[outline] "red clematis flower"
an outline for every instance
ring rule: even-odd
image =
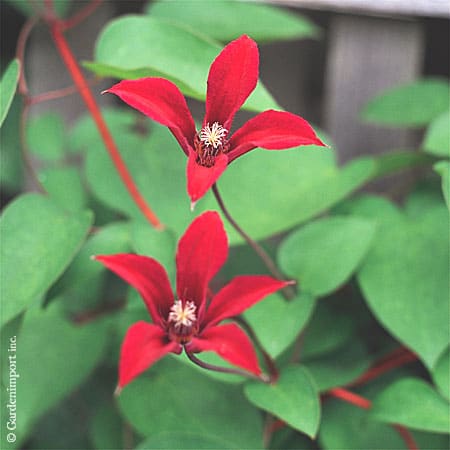
[[[165,270],[157,261],[149,257],[132,254],[120,254],[94,257],[135,288],[143,298],[154,324],[140,321],[130,327],[122,345],[119,368],[119,389],[124,386],[169,352],[180,354],[183,349],[189,354],[205,351],[213,351],[230,363],[258,376],[262,374],[257,357],[250,340],[240,327],[233,323],[217,325],[223,320],[240,314],[248,308],[268,295],[286,286],[289,282],[278,280],[268,276],[237,276],[213,297],[207,305],[208,284],[227,259],[228,248],[227,237],[218,213],[209,211],[199,216],[189,227],[179,242],[176,258],[177,272],[175,296],[173,293]]]
[[[249,151],[257,147],[273,150],[284,149],[302,145],[316,144],[324,146],[306,120],[292,113],[270,110],[258,114],[230,136],[230,131],[234,116],[254,89],[258,79],[259,52],[256,44],[249,36],[243,35],[226,46],[211,64],[207,82],[206,111],[201,130],[197,133],[194,121],[182,94],[175,84],[163,78],[151,77],[133,80],[124,80],[105,91],[116,95],[129,105],[156,121],[168,127],[188,157],[187,174],[187,190],[192,202],[197,202],[218,179],[229,163]]]

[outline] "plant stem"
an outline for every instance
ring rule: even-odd
[[[65,97],[74,94],[78,92],[77,86],[73,85],[63,88],[57,89],[45,92],[29,97],[27,101],[28,105],[32,106],[36,104]],[[88,81],[87,80],[88,84],[92,84],[100,80],[96,78],[95,79]]]
[[[53,17],[50,10],[46,17],[46,20],[50,28],[52,37],[61,56],[76,85],[79,92],[91,114],[111,158],[126,188],[136,204],[147,219],[156,229],[164,229],[163,225],[144,199],[140,193],[119,152],[119,151],[102,115],[100,109],[95,100],[72,52],[63,34],[61,22],[59,19]]]
[[[192,362],[201,367],[208,370],[224,373],[233,374],[255,379],[259,381],[263,381],[265,383],[269,383],[271,379],[264,375],[258,376],[251,373],[243,370],[225,367],[216,366],[205,362],[197,358],[194,354],[190,352],[184,347],[185,352],[188,357]]]
[[[263,248],[246,233],[233,218],[225,205],[218,188],[217,183],[215,183],[212,187],[213,192],[217,202],[222,212],[233,227],[239,234],[255,252],[265,265],[270,273],[275,277],[281,280],[284,280],[283,274],[278,269],[272,259]],[[287,300],[292,300],[296,295],[294,289],[288,286],[287,286],[281,291]]]

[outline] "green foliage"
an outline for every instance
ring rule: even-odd
[[[450,401],[450,349],[446,349],[440,357],[437,362],[433,369],[431,374],[434,382],[441,393],[445,397]]]
[[[448,433],[450,428],[450,423],[449,410],[450,406],[449,401],[441,397],[429,384],[418,378],[404,378],[397,381],[378,394],[373,403],[370,413],[371,417],[382,422],[400,424],[415,429],[426,431],[441,433]]]
[[[1,260],[9,263],[2,267],[1,275],[2,279],[1,286],[2,310],[1,324],[4,324],[34,302],[40,299],[67,267],[84,240],[92,220],[91,213],[85,212],[73,215],[61,208],[45,197],[34,194],[28,194],[18,198],[5,209],[0,222],[0,230],[2,242],[1,251]]]
[[[172,24],[154,17],[136,16],[128,16],[111,21],[102,32],[97,42],[95,53],[95,62],[87,65],[90,70],[102,76],[110,76],[118,78],[136,78],[146,76],[161,76],[174,82],[185,95],[204,101],[206,93],[206,82],[210,64],[221,50],[221,46],[199,34],[190,31],[183,26]],[[256,89],[243,107],[253,111],[260,111],[271,108],[279,107],[260,82]],[[155,41],[160,44],[154,46]]]
[[[383,125],[394,126],[398,127],[405,126],[421,126],[426,125],[449,108],[449,85],[447,81],[439,79],[430,78],[417,81],[410,84],[397,87],[382,93],[370,101],[365,107],[362,112],[362,118],[366,121]]]
[[[242,395],[237,388],[229,387],[225,390],[222,384],[205,376],[188,366],[167,358],[153,368],[149,377],[141,377],[125,388],[119,399],[120,408],[128,421],[142,436],[151,437],[164,433],[189,433],[193,430],[202,437],[203,442],[216,443],[215,448],[258,448],[262,447],[261,436],[261,420],[257,411],[244,401]]]
[[[265,384],[253,382],[245,385],[245,394],[250,401],[260,408],[273,414],[289,424],[289,425],[313,438],[315,437],[318,429],[320,417],[320,405],[317,390],[314,381],[304,367],[297,365],[293,365],[285,368],[281,373],[277,381],[272,384]]]
[[[369,248],[374,235],[375,229],[373,222],[355,217],[331,217],[310,223],[289,236],[280,247],[278,260],[281,267],[286,274],[296,279],[300,282],[302,290],[317,296],[322,296],[331,292],[345,282],[360,263]]]
[[[66,136],[64,123],[61,117],[54,113],[49,112],[35,117],[29,121],[26,135],[27,145],[31,153],[43,161],[56,161],[64,156],[65,148],[65,140]]]
[[[169,1],[163,1],[152,2],[147,9],[149,15],[172,23],[176,23],[206,35],[212,38],[223,42],[227,42],[237,38],[244,33],[259,42],[318,37],[319,32],[318,27],[301,15],[286,12],[277,8],[261,4],[226,0],[215,0],[206,6],[204,2],[186,2],[181,0]]]
[[[17,417],[20,417],[20,428],[18,428],[18,438],[21,442],[26,437],[35,421],[80,385],[98,364],[105,351],[107,341],[108,331],[106,324],[98,322],[77,326],[68,322],[59,312],[57,308],[52,306],[46,310],[31,310],[27,313],[23,322],[17,342],[17,365],[20,371],[20,377],[17,382]],[[7,383],[6,373],[2,382]]]
[[[296,298],[289,301],[284,300],[279,294],[273,294],[254,306],[245,313],[245,318],[249,321],[257,336],[268,353],[274,358],[278,357],[284,351],[292,344],[308,320],[313,310],[315,303],[315,299],[311,295],[305,294],[301,294]]]
[[[365,347],[360,341],[348,342],[339,348],[335,348],[331,351],[308,360],[303,363],[311,374],[320,392],[325,392],[331,388],[344,385],[356,379],[369,367],[370,363],[369,356]]]
[[[414,214],[413,201],[410,202],[410,210],[400,211],[385,199],[367,197],[355,202],[350,208],[353,213],[369,218],[377,222],[377,230],[373,245],[366,258],[358,274],[358,279],[369,306],[380,322],[395,336],[402,342],[414,350],[428,367],[433,367],[440,353],[447,347],[449,340],[448,303],[448,212],[442,204],[421,203],[420,214]]]
[[[450,121],[450,109],[440,115],[431,122],[426,132],[422,146],[428,152],[441,157],[450,157],[450,129],[449,125]]]
[[[0,83],[0,127],[1,127],[5,119],[11,105],[16,89],[19,77],[20,65],[19,61],[15,58],[8,66],[2,76]]]
[[[17,192],[21,189],[23,182],[23,164],[20,151],[19,135],[20,131],[20,106],[17,97],[12,104],[9,112],[4,123],[0,129],[0,181],[1,187],[11,193]]]

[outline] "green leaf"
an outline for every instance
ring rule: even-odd
[[[149,226],[147,222],[141,221],[134,221],[130,224],[131,244],[134,251],[139,254],[150,256],[163,265],[167,272],[170,280],[175,281],[176,272],[175,263],[175,258],[177,239],[175,233],[168,228],[163,231],[159,231]]]
[[[76,326],[69,323],[59,313],[56,308],[52,307],[47,310],[31,311],[26,314],[17,342],[17,370],[21,376],[17,380],[17,418],[20,418],[20,425],[17,429],[17,438],[21,443],[26,436],[34,422],[81,384],[98,364],[106,348],[108,333],[108,329],[104,323],[98,322],[83,326]]]
[[[406,126],[422,126],[427,124],[449,108],[449,96],[450,92],[448,82],[444,80],[431,78],[420,80],[412,83],[391,89],[380,94],[371,100],[365,107],[362,112],[362,118],[367,121],[383,125],[395,126],[399,127]]]
[[[427,129],[422,146],[426,152],[443,157],[450,157],[450,109],[433,120]]]
[[[356,159],[342,168],[336,167],[333,150],[309,145],[297,148],[276,152],[256,150],[233,163],[219,180],[218,184],[224,200],[235,220],[255,239],[261,239],[286,230],[323,212],[366,182],[372,175],[374,168],[374,160],[366,158]],[[230,237],[233,242],[240,238],[230,229]]]
[[[370,417],[378,421],[403,425],[415,429],[440,433],[448,433],[450,428],[450,419],[449,412],[450,404],[435,391],[429,384],[422,380],[417,378],[405,378],[395,382],[383,391],[374,399],[370,413]]]
[[[268,385],[258,382],[251,382],[245,385],[245,394],[250,401],[258,407],[273,414],[284,421],[292,427],[314,438],[318,430],[320,418],[320,405],[317,390],[313,380],[308,372],[304,367],[297,365],[292,365],[283,369],[278,380],[273,384]]]
[[[223,42],[227,42],[237,38],[243,34],[247,34],[258,42],[317,37],[319,33],[318,28],[309,20],[298,14],[289,13],[281,9],[262,4],[223,0],[211,2],[207,5],[203,2],[167,1],[163,0],[150,4],[147,11],[151,16],[180,24],[207,35],[212,38]]]
[[[0,221],[0,230],[2,243],[1,250],[1,259],[4,265],[1,272],[2,324],[6,322],[26,308],[34,301],[44,294],[62,273],[72,259],[84,240],[92,221],[91,213],[87,212],[72,215],[62,209],[45,197],[35,194],[28,194],[20,197],[10,204],[5,210]]]
[[[107,273],[105,267],[100,263],[90,259],[94,255],[120,253],[130,251],[130,225],[126,222],[116,222],[99,229],[96,233],[89,237],[58,284],[60,290],[63,297],[64,305],[68,313],[76,313],[88,309],[94,309],[102,299],[100,297],[101,289]]]
[[[146,440],[136,447],[137,450],[160,450],[164,449],[168,450],[179,449],[188,450],[186,449],[198,450],[203,449],[207,450],[216,449],[228,449],[230,444],[229,440],[222,437],[218,437],[210,435],[206,436],[202,433],[194,430],[190,431],[176,432],[164,432],[157,434]]]
[[[12,102],[16,89],[19,77],[20,65],[19,60],[14,59],[8,66],[4,72],[0,81],[0,127],[1,127],[6,117]]]
[[[354,380],[363,373],[370,366],[370,359],[364,346],[361,342],[355,341],[324,355],[304,362],[305,366],[311,374],[320,392],[324,392],[334,387],[342,386]]]
[[[62,117],[53,112],[49,112],[37,116],[28,122],[26,131],[27,145],[31,153],[44,161],[54,161],[64,157],[65,137],[65,126]]]
[[[107,75],[125,79],[130,76],[130,71],[135,71],[137,77],[158,75],[176,82],[180,81],[179,87],[184,94],[203,100],[206,93],[206,81],[210,65],[222,48],[212,41],[188,30],[184,27],[169,23],[154,17],[136,16],[129,15],[112,21],[103,29],[97,42],[95,50],[95,62],[101,64],[100,68],[103,76]],[[260,111],[270,108],[280,108],[260,82],[256,89],[243,107],[255,111]],[[95,71],[95,67],[90,63],[89,67]],[[108,72],[108,66],[114,70]]]
[[[403,170],[406,170],[414,167],[428,165],[434,161],[434,158],[419,151],[399,150],[397,151],[390,151],[382,154],[376,157],[375,162],[377,166],[376,172],[373,176],[374,179],[397,173]]]
[[[315,303],[315,298],[307,294],[301,294],[296,298],[289,301],[284,300],[280,294],[274,294],[253,306],[245,312],[245,317],[249,322],[265,350],[274,358],[278,357],[285,350],[292,344],[305,325],[312,313]]]
[[[118,449],[122,448],[124,440],[123,434],[124,424],[121,417],[120,417],[114,404],[110,403],[101,406],[95,414],[91,422],[90,435],[96,449]]]
[[[355,332],[356,325],[355,322],[349,314],[336,308],[332,308],[329,301],[325,302],[318,302],[311,320],[308,324],[304,332],[304,339],[301,351],[301,358],[306,359],[316,357],[319,355],[326,354],[342,346],[351,339]]]
[[[373,222],[368,220],[355,217],[328,217],[308,224],[288,236],[282,243],[279,249],[278,256],[279,265],[288,276],[293,277],[299,281],[302,290],[317,296],[323,296],[333,291],[346,282],[361,262],[368,250],[374,235],[375,229]]]
[[[449,210],[450,210],[450,162],[444,161],[440,161],[433,166],[435,171],[441,175],[442,179],[442,190],[445,201]]]
[[[222,442],[227,442],[226,448],[261,448],[262,425],[258,412],[246,402],[238,388],[212,380],[189,367],[171,358],[166,358],[150,369],[147,377],[141,376],[125,387],[119,398],[119,406],[129,423],[142,435],[150,438],[165,433],[193,433],[200,434],[204,440],[216,442],[217,448],[223,448]]]
[[[21,107],[19,99],[17,97],[12,103],[9,113],[3,125],[0,129],[0,180],[2,188],[11,194],[17,192],[21,189],[23,181],[23,163],[19,135],[20,137],[20,123]]]
[[[438,360],[436,364],[433,368],[431,374],[434,382],[437,387],[443,396],[450,400],[450,349],[446,349],[443,353]]]
[[[80,173],[77,167],[50,167],[38,170],[38,177],[40,182],[53,201],[62,207],[75,212],[80,210],[87,206],[87,193],[85,192]]]
[[[104,146],[98,130],[90,114],[86,114],[81,117],[69,131],[68,150],[73,153],[76,153],[90,150],[92,146],[99,145]],[[141,116],[132,109],[118,108],[102,108],[101,113],[111,132],[114,132],[115,134],[130,133],[133,127],[137,125],[138,120]]]
[[[353,450],[372,449],[383,450],[404,449],[405,445],[403,440],[393,428],[387,425],[369,420],[367,411],[346,403],[340,400],[328,399],[323,406],[323,415],[318,440],[321,448],[325,450],[334,450],[338,449]]]
[[[422,207],[419,215],[416,208],[411,208],[405,215],[386,200],[368,197],[354,201],[351,212],[377,221],[378,228],[373,244],[358,274],[358,279],[364,295],[371,310],[384,327],[403,343],[414,350],[428,367],[432,367],[440,354],[449,344],[448,304],[448,212],[442,204],[428,204],[421,202]],[[427,303],[432,299],[432,307]]]

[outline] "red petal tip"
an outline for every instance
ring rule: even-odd
[[[190,208],[191,212],[193,212],[197,203],[197,199],[196,201],[192,201],[192,200],[191,198]]]

